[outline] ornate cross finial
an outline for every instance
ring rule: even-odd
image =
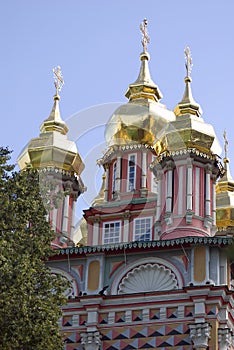
[[[227,139],[226,128],[223,133],[224,143],[225,158],[229,157],[228,156],[228,140]]]
[[[140,29],[142,33],[142,40],[141,42],[143,47],[143,51],[146,52],[147,50],[147,43],[151,42],[150,41],[150,38],[147,31],[147,27],[148,23],[147,19],[144,19],[142,23],[140,25]]]
[[[188,45],[184,50],[185,56],[185,64],[188,78],[189,77],[190,77],[193,65],[192,60],[191,53],[191,51]]]
[[[62,75],[60,66],[56,66],[58,67],[53,68],[54,78],[54,83],[56,90],[56,95],[58,95],[58,92],[61,91],[63,84],[64,86],[64,81]]]

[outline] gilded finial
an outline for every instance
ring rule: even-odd
[[[144,19],[142,23],[140,25],[140,29],[142,33],[142,40],[141,42],[143,47],[143,51],[146,52],[147,52],[147,45],[150,41],[150,38],[148,34],[147,27],[148,23],[147,19]]]
[[[190,77],[192,70],[193,64],[192,62],[191,51],[188,45],[184,50],[185,56],[185,65],[188,78],[189,77]]]
[[[228,157],[228,141],[226,132],[226,128],[223,133],[224,143],[225,158],[226,160]]]
[[[56,96],[58,96],[58,94],[61,90],[64,84],[64,82],[61,71],[61,67],[60,66],[56,66],[58,67],[53,68],[54,78],[54,83],[56,90]]]

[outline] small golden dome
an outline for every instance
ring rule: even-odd
[[[203,119],[201,118],[202,112],[200,105],[195,101],[192,95],[191,84],[192,80],[190,76],[192,64],[190,49],[188,47],[185,49],[186,57],[186,63],[187,75],[185,78],[185,91],[181,102],[178,103],[174,110],[176,116],[176,120],[169,123],[159,135],[157,140],[154,145],[157,155],[165,151],[176,151],[188,148],[194,148],[202,152],[210,153],[219,155],[221,152],[221,148],[212,125],[205,123]]]
[[[139,75],[136,81],[129,86],[125,96],[129,99],[129,102],[120,106],[113,114],[106,125],[105,134],[106,143],[109,146],[116,144],[140,143],[147,144],[152,146],[157,136],[158,132],[162,130],[168,122],[175,119],[174,113],[166,108],[163,104],[159,103],[159,101],[162,97],[160,90],[151,78],[148,65],[149,56],[148,52],[143,52],[140,56],[141,62],[141,66]]]
[[[54,99],[54,104],[51,112],[49,116],[42,124],[40,129],[41,133],[39,137],[31,139],[30,141],[22,151],[17,160],[20,170],[22,170],[26,168],[28,164],[31,164],[33,168],[37,169],[41,168],[52,167],[60,169],[74,173],[78,175],[83,171],[84,165],[78,152],[75,142],[68,140],[67,136],[68,128],[66,124],[61,118],[59,108],[59,102],[60,98],[58,92],[61,87],[61,83],[60,86],[57,79],[55,82],[56,92]],[[61,80],[60,67],[53,70]]]
[[[147,51],[147,44],[150,40],[147,30],[148,20],[144,19],[140,26],[140,29],[142,33],[142,41],[143,51],[140,55],[141,66],[139,74],[137,79],[134,83],[130,84],[125,95],[129,100],[129,102],[120,106],[113,114],[106,125],[105,134],[106,142],[108,146],[115,145],[115,144],[119,145],[131,143],[137,143],[146,144],[152,146],[156,138],[159,131],[170,121],[175,119],[175,116],[173,112],[168,110],[164,105],[159,102],[162,97],[162,95],[157,85],[153,81],[150,75],[148,63],[150,59],[150,55]]]

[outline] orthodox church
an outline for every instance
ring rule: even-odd
[[[75,229],[75,205],[86,188],[81,176],[84,165],[75,143],[67,138],[68,127],[61,117],[59,109],[59,91],[63,82],[59,66],[54,70],[56,91],[53,108],[48,118],[42,123],[39,136],[31,140],[18,157],[18,163],[21,170],[30,164],[56,183],[53,192],[64,191],[61,206],[52,208],[48,218],[57,234],[56,240],[51,243],[56,252],[49,262],[52,272],[64,275],[70,282],[71,287],[67,291],[68,302],[63,308],[63,316],[60,321],[66,350],[126,350],[137,349],[186,350],[197,349],[224,350],[233,349],[234,307],[231,260],[228,255],[234,231],[234,181],[230,175],[226,135],[224,134],[225,159],[221,161],[221,148],[212,125],[205,123],[200,105],[193,98],[191,86],[191,75],[192,61],[189,47],[185,48],[186,70],[184,95],[173,111],[169,110],[161,103],[162,93],[151,77],[149,66],[150,56],[147,49],[148,37],[146,19],[141,25],[143,51],[140,55],[140,71],[137,80],[129,85],[126,94],[127,102],[114,111],[106,125],[105,134],[107,149],[97,163],[103,168],[103,182],[99,193],[90,206],[86,209],[80,227],[83,237],[79,244],[75,245],[72,240]]]

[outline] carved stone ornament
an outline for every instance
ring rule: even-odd
[[[194,349],[207,348],[208,346],[208,341],[210,337],[210,332],[211,328],[209,324],[206,322],[202,323],[189,324],[190,332],[190,337],[194,345]]]
[[[118,294],[124,294],[141,292],[160,291],[178,289],[178,285],[176,277],[174,273],[169,269],[162,265],[156,264],[146,264],[135,268],[129,272],[127,274],[122,280],[119,286]]]
[[[82,344],[84,349],[87,350],[97,350],[100,348],[101,342],[100,338],[101,336],[98,330],[93,332],[89,332],[81,333],[81,344]]]
[[[218,337],[219,349],[222,350],[227,350],[231,349],[232,344],[233,340],[233,336],[231,330],[228,328],[219,328],[218,331]]]

